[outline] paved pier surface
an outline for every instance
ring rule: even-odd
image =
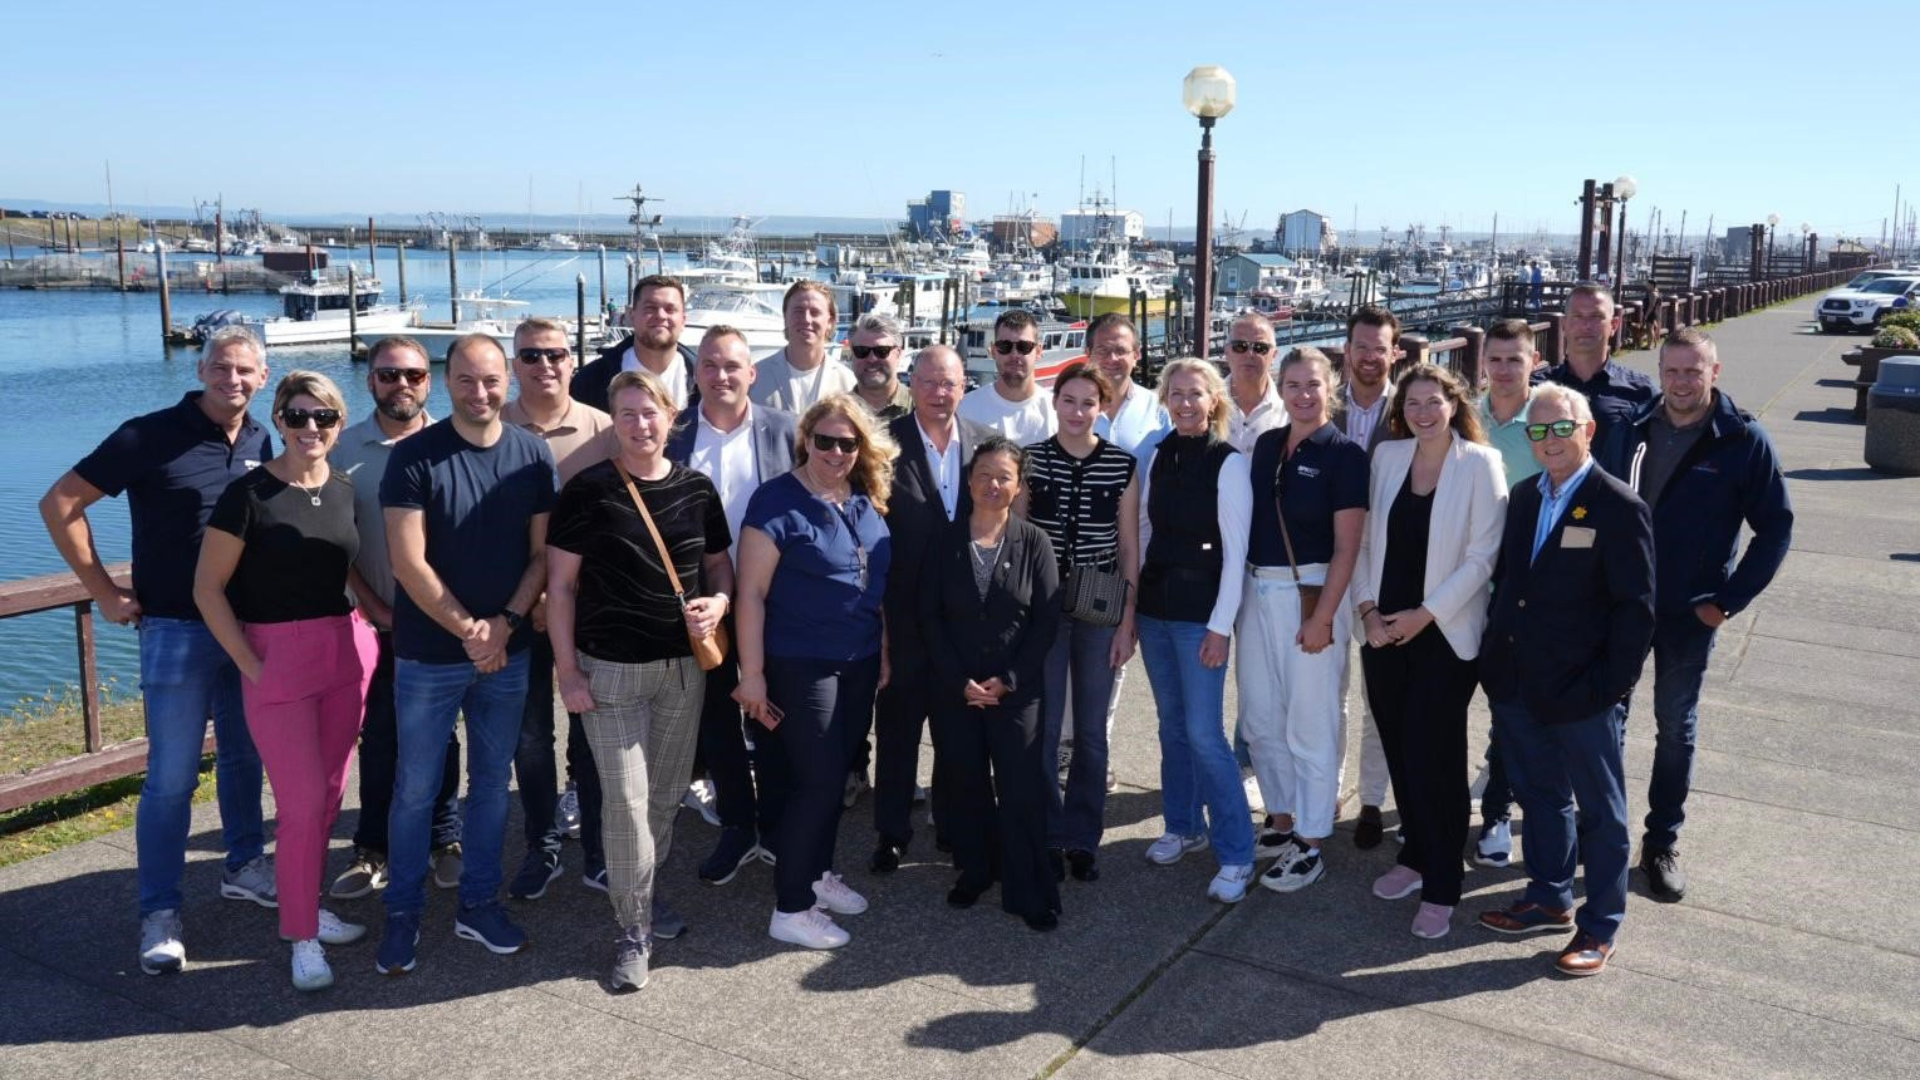
[[[1204,899],[1210,856],[1156,869],[1140,856],[1160,830],[1155,728],[1138,664],[1128,678],[1114,752],[1123,787],[1111,801],[1100,883],[1066,883],[1061,929],[1041,937],[987,902],[964,913],[943,905],[950,874],[921,835],[905,869],[884,880],[868,875],[870,801],[846,816],[838,865],[873,909],[845,920],[854,942],[831,954],[788,948],[766,938],[771,872],[751,867],[725,888],[702,887],[693,874],[715,831],[685,812],[663,879],[693,930],[659,947],[649,988],[617,999],[597,986],[614,932],[605,898],[578,885],[579,848],[567,846],[568,873],[540,903],[512,905],[534,942],[523,954],[499,959],[451,936],[452,894],[434,892],[415,974],[388,980],[372,972],[373,942],[331,950],[339,985],[315,996],[293,992],[271,912],[218,898],[218,824],[211,805],[196,812],[187,887],[188,971],[162,979],[138,972],[133,835],[124,831],[0,872],[0,1076],[25,1078],[256,1076],[1030,1077],[1583,1077],[1915,1077],[1920,1069],[1920,873],[1920,537],[1920,479],[1882,479],[1861,467],[1862,428],[1846,421],[1852,373],[1838,358],[1851,341],[1809,333],[1808,298],[1717,327],[1727,391],[1766,422],[1786,462],[1799,519],[1793,553],[1772,589],[1722,633],[1702,705],[1701,748],[1683,847],[1693,885],[1684,904],[1648,900],[1637,877],[1615,961],[1601,978],[1569,982],[1550,973],[1554,939],[1508,940],[1478,930],[1471,916],[1517,896],[1523,873],[1472,868],[1453,934],[1429,943],[1407,933],[1415,902],[1380,903],[1367,890],[1392,854],[1355,851],[1343,824],[1324,882],[1291,897],[1258,890],[1231,910]],[[1630,806],[1636,824],[1643,811],[1653,720],[1644,682],[1629,733]],[[346,917],[380,923],[377,900],[337,904]]]

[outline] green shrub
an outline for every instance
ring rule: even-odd
[[[1920,334],[1920,310],[1906,310],[1883,316],[1879,323],[1880,327],[1898,327],[1908,329],[1916,334]]]
[[[1883,326],[1872,339],[1871,346],[1878,348],[1920,348],[1920,334],[1904,326]]]

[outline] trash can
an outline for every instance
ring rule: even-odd
[[[1877,380],[1868,395],[1864,457],[1868,467],[1877,471],[1903,475],[1920,475],[1920,356],[1898,356],[1881,359]]]

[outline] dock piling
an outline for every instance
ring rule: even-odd
[[[448,252],[450,295],[451,321],[457,326],[459,319],[459,298],[457,264],[458,239],[448,236]]]
[[[377,248],[375,224],[373,217],[369,215],[368,222],[368,232],[367,241],[369,256],[370,273],[373,273],[377,278]]]
[[[349,328],[349,357],[358,355],[359,350],[357,313],[358,309],[356,287],[357,276],[354,268],[350,262],[347,269]]]
[[[576,365],[584,360],[586,352],[586,317],[587,285],[584,273],[577,273],[576,278]]]
[[[172,332],[170,285],[167,271],[164,245],[156,243],[155,248],[159,285],[163,343],[169,342]]]
[[[126,264],[124,240],[116,227],[117,288],[121,292],[126,292]]]
[[[403,308],[407,302],[406,272],[405,265],[405,244],[396,244],[396,252],[399,302]]]
[[[598,244],[599,290],[599,310],[604,313],[607,308],[608,301],[606,248],[604,244]]]

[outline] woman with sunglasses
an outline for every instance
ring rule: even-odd
[[[664,450],[677,413],[668,386],[649,371],[618,372],[609,383],[615,456],[574,474],[559,494],[547,536],[547,619],[563,705],[580,716],[602,792],[601,823],[609,896],[619,928],[607,989],[619,994],[645,986],[654,939],[678,937],[685,924],[658,896],[655,870],[669,857],[675,812],[687,787],[698,737],[706,680],[689,640],[712,634],[727,611],[733,584],[729,529],[718,491],[707,475],[669,461]]]
[[[951,840],[960,877],[947,896],[950,906],[970,908],[998,877],[1002,908],[1039,932],[1056,929],[1061,908],[1056,872],[1048,851],[1049,789],[1057,791],[1042,751],[1041,716],[1045,664],[1057,638],[1061,617],[1058,572],[1050,543],[1041,528],[1012,516],[1012,506],[1020,494],[1024,453],[1005,436],[993,435],[980,442],[967,473],[972,512],[949,526],[928,552],[928,587],[922,591],[919,614],[934,670],[928,698],[942,732],[942,775],[951,788],[941,824]],[[1104,697],[1094,707],[1104,729]]]
[[[1095,881],[1107,791],[1108,760],[1107,717],[1118,674],[1133,654],[1136,639],[1135,606],[1139,572],[1139,490],[1135,457],[1095,433],[1095,424],[1115,392],[1105,376],[1091,363],[1077,361],[1061,371],[1051,393],[1060,430],[1051,438],[1027,448],[1021,515],[1048,535],[1063,585],[1079,574],[1117,576],[1124,590],[1110,619],[1092,611],[1061,618],[1045,662],[1045,760],[1056,760],[1065,730],[1070,732],[1073,751],[1063,794],[1058,785],[1048,785],[1048,843],[1077,881]],[[1068,729],[1066,713],[1070,701],[1073,715]]]
[[[1259,436],[1252,457],[1252,515],[1246,573],[1248,596],[1240,611],[1238,669],[1243,729],[1268,815],[1256,853],[1276,859],[1260,879],[1261,886],[1282,893],[1306,888],[1323,877],[1322,844],[1332,833],[1339,796],[1344,691],[1351,626],[1345,600],[1367,511],[1368,455],[1330,422],[1330,406],[1341,390],[1329,357],[1317,348],[1291,350],[1278,367],[1279,392],[1289,424]]]
[[[341,393],[325,375],[294,370],[277,386],[272,414],[286,452],[231,483],[215,505],[202,543],[194,583],[194,598],[208,628],[241,672],[246,720],[273,788],[278,818],[275,867],[281,937],[292,943],[292,980],[297,990],[318,990],[334,983],[323,945],[349,944],[365,936],[365,926],[345,922],[319,905],[328,838],[339,809],[377,652],[374,630],[354,611],[348,588],[364,602],[370,592],[352,566],[359,547],[352,483],[327,463],[346,413]]]
[[[1462,856],[1471,811],[1467,770],[1467,711],[1477,681],[1475,664],[1488,613],[1490,581],[1502,537],[1508,492],[1500,453],[1487,445],[1475,406],[1461,382],[1444,368],[1419,363],[1403,375],[1389,407],[1387,439],[1373,453],[1370,492],[1371,514],[1361,540],[1352,597],[1366,637],[1361,657],[1369,705],[1379,730],[1405,838],[1395,866],[1374,882],[1374,895],[1391,901],[1419,893],[1422,901],[1411,927],[1413,935],[1431,939],[1446,935],[1463,886]]]
[[[837,948],[850,938],[830,917],[865,912],[868,902],[833,873],[834,847],[850,763],[886,675],[881,600],[891,559],[890,536],[884,519],[897,447],[856,395],[839,392],[812,405],[801,418],[794,470],[761,485],[751,496],[742,523],[736,621],[740,684],[734,695],[746,713],[779,739],[789,758],[790,790],[773,851],[776,858],[776,905],[768,930],[774,939],[811,948]]]

